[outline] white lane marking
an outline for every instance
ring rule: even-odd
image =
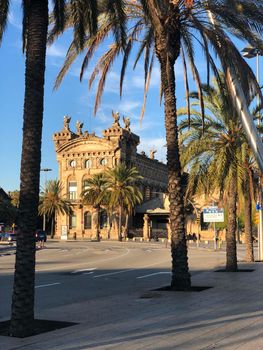
[[[51,271],[58,271],[65,268],[67,269],[71,267],[72,265],[76,267],[79,266],[83,266],[87,265],[86,261],[85,263],[75,264],[77,265],[71,264],[65,265],[58,267],[60,268],[56,267],[52,268],[36,269],[36,272]],[[130,249],[126,248],[126,252],[124,254],[110,258],[106,259],[99,260],[94,263],[97,263],[106,262],[111,260],[115,260],[123,257],[129,254],[130,253]],[[37,263],[39,263],[38,261]]]
[[[114,275],[123,273],[128,272],[139,270],[150,267],[154,266],[159,265],[168,261],[169,260],[164,260],[166,261],[159,262],[154,264],[146,265],[142,267],[136,268],[132,268],[119,271],[107,273],[106,274],[102,274],[94,276],[92,277],[94,278],[98,278],[106,276]]]
[[[103,274],[97,275],[92,277],[94,278],[98,278],[111,275],[120,274],[126,272],[128,272],[136,270],[137,269],[125,269],[127,270],[123,270],[115,272],[114,272]]]
[[[171,272],[156,272],[158,273],[154,273],[150,274],[137,277],[135,278],[140,279],[141,279],[149,277],[156,275],[165,274],[171,274]]]
[[[83,275],[89,275],[94,273],[94,271],[89,271],[91,272],[83,273]]]
[[[73,271],[73,272],[70,273],[73,274],[84,272],[90,272],[97,269],[96,267],[93,268],[81,269]]]
[[[60,285],[62,283],[56,282],[58,283],[54,283],[42,285],[35,286],[35,289],[40,288],[52,286],[56,285]]]

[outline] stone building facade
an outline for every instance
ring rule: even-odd
[[[73,203],[73,215],[69,216],[65,215],[57,215],[56,222],[56,236],[63,238],[95,238],[96,232],[96,211],[90,206],[83,205],[81,199],[81,193],[85,187],[85,181],[91,176],[102,171],[106,168],[114,168],[119,162],[123,162],[128,166],[135,166],[143,177],[140,184],[140,188],[144,197],[144,201],[149,201],[163,193],[167,192],[167,186],[168,178],[166,165],[155,159],[154,155],[157,150],[152,150],[149,157],[143,151],[141,154],[137,153],[137,147],[140,141],[140,137],[131,132],[129,118],[123,118],[124,126],[120,125],[120,117],[118,113],[112,113],[113,118],[113,122],[111,126],[104,130],[101,137],[87,131],[82,130],[83,124],[79,122],[76,123],[76,129],[74,133],[70,127],[70,117],[64,116],[64,125],[61,131],[55,133],[53,137],[59,168],[59,180],[62,182],[66,197]],[[117,239],[117,229],[116,220],[109,216],[105,208],[101,213],[101,234],[103,238],[108,238]],[[134,225],[134,220],[130,220],[131,230]]]

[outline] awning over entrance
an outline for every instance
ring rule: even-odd
[[[168,196],[165,194],[160,194],[159,196],[145,202],[135,208],[135,212],[139,214],[159,215],[169,215],[169,203]]]

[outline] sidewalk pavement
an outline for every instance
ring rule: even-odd
[[[192,286],[212,286],[213,288],[198,292],[147,291],[143,294],[133,291],[128,294],[116,296],[62,306],[38,312],[36,318],[76,322],[80,324],[71,327],[58,330],[25,339],[18,339],[0,336],[0,350],[16,349],[33,350],[84,350],[88,349],[99,350],[115,349],[128,350],[175,350],[210,350],[214,349],[227,350],[263,350],[263,344],[263,263],[256,263],[250,264],[240,263],[239,267],[245,269],[256,269],[252,272],[244,272],[230,273],[209,271],[197,274],[192,277]]]

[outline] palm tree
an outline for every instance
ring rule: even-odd
[[[85,188],[81,194],[82,198],[84,204],[92,205],[94,209],[96,209],[97,224],[96,225],[96,237],[97,241],[100,241],[100,220],[101,206],[103,205],[107,205],[108,201],[107,181],[104,173],[98,173],[100,174],[95,174],[90,178],[86,180],[85,181]]]
[[[198,88],[202,112],[204,116],[204,111],[200,77],[195,59],[194,42],[201,47],[207,62],[207,75],[209,79],[211,69],[220,83],[220,78],[216,63],[211,53],[215,51],[225,72],[230,66],[240,81],[242,87],[249,99],[259,88],[254,75],[252,71],[239,53],[235,45],[226,31],[255,45],[262,46],[262,42],[256,33],[261,33],[263,20],[263,10],[259,3],[252,1],[240,4],[235,1],[164,0],[160,1],[150,0],[127,0],[125,9],[127,21],[127,38],[125,48],[116,40],[100,58],[90,78],[89,87],[93,84],[96,77],[100,75],[95,103],[95,113],[99,105],[108,72],[118,56],[122,54],[123,60],[120,75],[120,93],[122,93],[122,87],[128,60],[131,55],[132,47],[138,48],[134,67],[144,53],[145,81],[145,101],[146,98],[155,57],[159,60],[161,75],[161,94],[164,98],[166,136],[167,146],[168,185],[170,205],[172,272],[171,288],[179,290],[185,290],[191,288],[191,283],[188,265],[184,218],[184,208],[181,167],[178,143],[177,118],[175,91],[176,73],[174,67],[176,61],[181,55],[186,79],[186,99],[188,107],[188,117],[190,118],[189,106],[187,56]],[[80,75],[81,79],[94,54],[111,32],[113,22],[110,16],[104,15],[99,18],[99,27],[97,36],[86,36],[83,46],[87,51],[83,63]],[[57,88],[72,63],[80,53],[73,41],[68,51],[66,59],[55,84]],[[211,15],[216,17],[218,21],[216,25],[210,21]],[[68,25],[70,26],[72,20],[69,16]],[[228,50],[221,49],[226,46]]]
[[[129,168],[123,163],[119,163],[116,167],[112,169],[108,169],[105,174],[107,181],[107,188],[109,192],[109,207],[112,209],[118,208],[118,215],[119,219],[118,226],[118,237],[121,242],[122,239],[122,222],[123,212],[131,213],[131,212],[135,205],[141,203],[143,198],[141,193],[135,182],[142,179],[135,167]]]
[[[25,69],[25,90],[23,124],[23,134],[20,179],[19,230],[17,237],[17,248],[12,303],[12,311],[10,329],[10,335],[20,337],[32,334],[34,318],[34,294],[35,272],[35,233],[37,222],[39,195],[39,187],[43,109],[45,65],[47,36],[49,17],[48,8],[49,0],[21,0],[23,11],[23,50],[26,56]],[[84,26],[93,34],[97,28],[97,1],[85,1],[85,9],[83,9],[83,1],[71,0],[75,38],[81,48],[81,39]],[[55,31],[62,32],[64,28],[65,10],[65,0],[53,0],[54,5]],[[6,27],[9,12],[10,0],[0,0],[0,44]],[[114,7],[110,6],[113,14],[120,11]]]
[[[189,130],[187,121],[182,121],[179,128],[186,131],[182,135],[181,141],[184,146],[184,153],[182,159],[184,164],[190,166],[190,173],[188,185],[188,194],[193,194],[202,191],[212,194],[215,190],[224,195],[227,200],[228,214],[228,227],[226,237],[227,247],[226,271],[237,271],[236,240],[236,218],[238,190],[243,190],[245,194],[246,203],[248,200],[247,192],[250,196],[250,187],[247,188],[247,164],[244,164],[248,154],[248,145],[236,110],[226,89],[220,91],[218,87],[203,86],[204,97],[204,104],[207,112],[205,116],[204,131],[203,135],[202,117],[200,112],[194,109],[190,111],[193,116]],[[178,115],[187,114],[187,110],[183,109],[178,111]],[[198,94],[194,93],[189,96],[198,99]]]
[[[46,184],[44,194],[43,192],[40,198],[39,209],[39,214],[47,216],[50,221],[51,218],[51,236],[53,239],[54,233],[54,222],[57,213],[60,214],[65,214],[70,215],[72,212],[72,206],[71,202],[63,197],[62,193],[63,187],[62,183],[58,180],[49,180]]]

